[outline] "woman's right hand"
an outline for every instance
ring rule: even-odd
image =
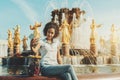
[[[39,39],[37,38],[33,38],[31,41],[32,46],[37,45],[39,41]]]
[[[31,41],[30,46],[32,51],[35,52],[37,52],[34,50],[37,50],[40,46],[39,39],[35,38],[34,37]],[[33,49],[34,48],[36,49]]]

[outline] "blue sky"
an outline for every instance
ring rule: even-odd
[[[86,11],[86,14],[85,14],[87,18],[94,18],[97,24],[103,24],[102,28],[98,31],[100,35],[107,36],[109,35],[110,28],[112,24],[116,24],[115,25],[117,29],[120,28],[120,4],[119,6],[120,0],[0,0],[0,39],[6,40],[7,38],[7,30],[10,29],[11,29],[13,33],[13,29],[17,24],[21,26],[21,37],[22,39],[24,35],[28,36],[33,32],[29,29],[29,25],[33,25],[35,21],[42,22],[42,26],[40,29],[40,30],[42,34],[42,29],[47,22],[50,21],[51,17],[51,13],[50,12],[54,9],[58,8],[58,9],[63,7],[67,7],[71,9],[73,7],[80,7],[81,9]]]

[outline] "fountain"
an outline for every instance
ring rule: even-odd
[[[60,10],[56,9],[52,11],[52,20],[50,21],[57,22],[55,23],[59,24],[61,30],[61,26],[65,25],[66,23],[66,28],[67,28],[64,34],[64,35],[62,35],[61,40],[62,47],[63,61],[64,64],[72,64],[74,67],[76,71],[76,73],[80,74],[95,73],[113,73],[120,72],[117,70],[120,70],[119,65],[119,59],[120,59],[117,53],[117,52],[116,48],[117,50],[116,34],[114,27],[114,25],[112,25],[111,32],[111,40],[110,38],[111,49],[109,54],[104,54],[104,53],[106,46],[105,41],[101,36],[100,40],[100,44],[103,49],[104,47],[104,50],[103,51],[99,51],[97,45],[97,40],[96,35],[97,37],[97,30],[95,29],[99,29],[101,26],[101,24],[96,24],[94,18],[90,26],[91,31],[90,38],[90,44],[89,49],[85,48],[77,47],[77,45],[79,45],[81,45],[77,43],[79,40],[76,36],[77,36],[78,28],[79,30],[80,26],[82,23],[81,17],[84,17],[81,15],[85,14],[85,11],[81,11],[80,8],[74,8],[71,10],[67,8],[61,8]],[[67,35],[68,36],[64,38],[64,36],[65,35]],[[104,71],[105,68],[108,71]],[[60,30],[61,34],[62,34],[62,30],[61,31]],[[56,18],[57,16],[57,20]]]
[[[96,35],[97,37],[97,29],[100,29],[101,25],[102,24],[96,24],[94,19],[92,19],[90,24],[87,28],[91,31],[89,37],[89,48],[84,47],[85,46],[83,45],[88,43],[83,43],[82,45],[83,47],[80,47],[79,41],[83,39],[82,38],[80,39],[81,36],[78,34],[81,29],[81,24],[87,20],[83,18],[86,13],[85,11],[80,9],[79,7],[76,7],[71,9],[67,8],[54,9],[51,13],[52,13],[51,16],[52,16],[51,21],[56,23],[59,25],[60,33],[60,38],[59,38],[61,42],[61,53],[63,60],[63,64],[69,64],[73,65],[77,74],[87,74],[94,73],[98,74],[103,73],[116,73],[120,72],[120,57],[118,53],[117,52],[117,44],[118,46],[116,32],[115,27],[116,26],[112,25],[111,30],[111,36],[109,41],[108,41],[110,45],[110,51],[107,47],[106,49],[106,41],[101,36],[100,40],[101,50],[98,49],[97,40]],[[20,53],[20,38],[19,28],[17,25],[17,28],[15,30],[14,40],[14,44],[12,44],[11,33],[9,29],[8,32],[8,44],[10,41],[10,44],[8,46],[9,55],[12,56],[15,54]],[[37,54],[33,53],[30,51],[26,51],[26,48],[24,48],[25,52],[23,50],[23,53],[34,54],[34,57],[25,58],[21,58],[22,61],[20,63],[19,61],[17,62],[18,64],[16,65],[24,65],[28,66],[31,61],[31,59],[36,58],[40,58],[40,57],[37,52]],[[31,38],[38,38],[38,41],[40,37],[40,33],[37,28],[41,26],[41,23],[36,22],[35,25],[31,26],[30,24],[30,29],[33,30],[33,37]],[[13,64],[14,60],[13,59],[9,60],[7,59],[8,64],[14,65]],[[109,50],[109,53],[106,51],[105,50],[105,49]],[[26,36],[23,40],[27,40]],[[17,60],[19,60],[18,57],[14,59]],[[34,45],[29,45],[32,46],[36,46],[36,44]],[[85,33],[80,33],[82,34],[86,34],[87,32]],[[13,73],[16,74],[17,74],[17,72]],[[25,68],[22,68],[25,70],[26,66]],[[31,41],[32,43],[32,40]],[[8,62],[9,61],[11,62]]]

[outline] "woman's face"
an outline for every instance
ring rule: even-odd
[[[50,28],[49,30],[48,28],[47,34],[48,35],[46,35],[48,40],[54,39],[53,38],[55,34],[55,29],[54,28]]]

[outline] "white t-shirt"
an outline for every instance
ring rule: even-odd
[[[57,59],[57,49],[59,46],[60,42],[56,39],[53,40],[53,43],[49,44],[51,43],[48,43],[46,39],[42,39],[44,40],[40,40],[40,51],[39,49],[42,59],[41,57],[40,63],[44,64],[48,64],[53,65],[58,64]]]

